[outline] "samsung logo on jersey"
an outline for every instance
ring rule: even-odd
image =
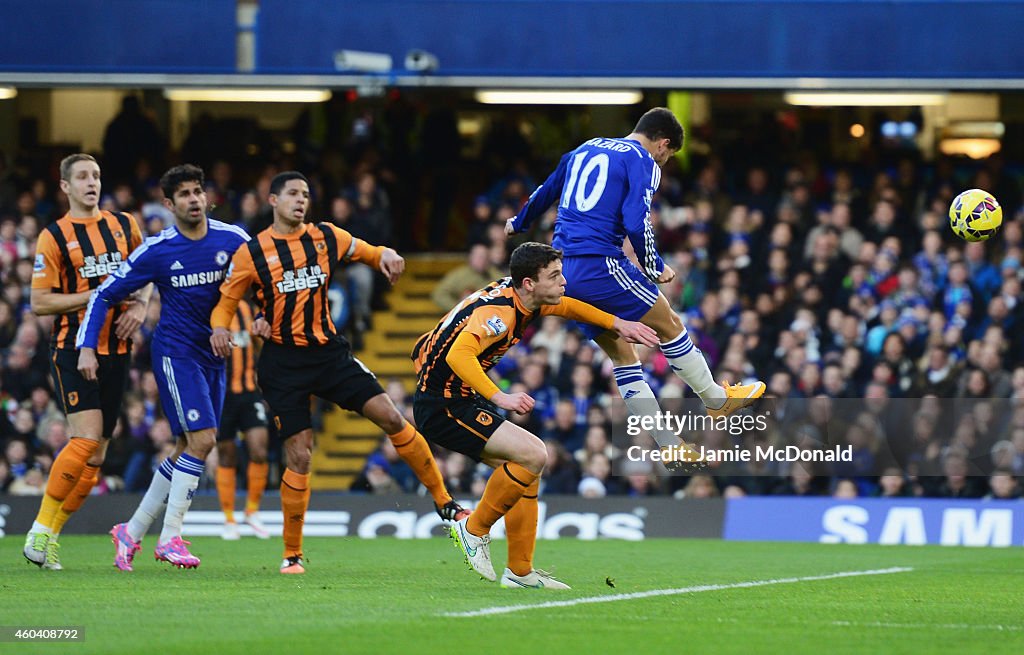
[[[619,152],[628,152],[633,149],[630,145],[607,139],[595,138],[586,142],[587,145]]]
[[[188,287],[206,284],[216,283],[222,281],[224,277],[224,270],[216,270],[212,271],[171,276],[171,285],[176,288]]]

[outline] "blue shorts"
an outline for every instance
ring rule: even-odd
[[[174,435],[180,437],[183,433],[219,427],[226,387],[226,370],[224,366],[213,368],[204,366],[190,359],[162,356],[153,350],[153,370],[159,391],[161,403]]]
[[[646,277],[629,259],[600,256],[563,257],[563,274],[567,281],[565,294],[625,320],[636,321],[643,317],[655,303],[660,293],[657,286]],[[577,325],[589,340],[604,332],[603,328],[579,322]]]

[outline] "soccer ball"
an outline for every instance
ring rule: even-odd
[[[986,241],[998,231],[1002,223],[1002,208],[992,195],[982,189],[971,189],[962,192],[954,198],[949,210],[950,225],[954,233],[959,237],[969,242]]]

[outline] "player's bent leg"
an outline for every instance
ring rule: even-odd
[[[538,477],[525,491],[523,495],[504,516],[508,548],[508,566],[504,569],[500,582],[501,586],[508,588],[559,589],[570,589],[567,584],[554,578],[550,573],[533,567],[539,509],[538,498],[540,477]],[[483,461],[496,468],[504,464],[501,460],[485,457]]]
[[[305,573],[302,548],[304,520],[310,498],[309,477],[313,444],[313,432],[311,428],[305,428],[286,439],[284,446],[287,467],[282,477],[280,492],[284,524],[283,528],[284,550],[284,557],[279,572],[286,574],[300,574]]]
[[[642,366],[634,346],[611,331],[607,331],[595,337],[595,341],[612,360],[614,365],[613,371],[618,390],[630,414],[639,417],[656,415],[661,409],[656,396],[644,377]],[[661,447],[678,445],[679,437],[669,429],[651,429],[650,434]]]
[[[455,503],[447,490],[435,459],[426,440],[400,413],[386,394],[380,393],[368,400],[362,408],[362,414],[383,429],[400,456],[412,469],[422,484],[428,489],[435,503],[435,508],[443,520],[457,520],[468,511]]]
[[[245,434],[245,441],[250,462],[261,464],[266,464],[268,456],[269,430],[264,427],[258,427],[248,430]]]
[[[312,428],[307,428],[285,439],[284,450],[287,469],[302,475],[308,475],[310,471],[313,446],[314,442]]]
[[[212,427],[184,433],[188,444],[175,463],[168,498],[163,529],[154,554],[155,560],[168,562],[180,568],[195,568],[199,566],[200,559],[188,551],[188,543],[181,538],[182,525],[205,465],[205,459],[216,445],[216,428]]]
[[[659,291],[657,299],[645,315],[638,320],[656,331],[661,342],[665,343],[676,337],[684,328],[681,320],[672,308],[664,294]]]
[[[237,461],[237,447],[234,441],[227,440],[217,441],[216,445],[218,456],[218,463],[219,467],[228,468],[235,468]]]
[[[83,474],[89,461],[101,445],[102,425],[102,412],[98,409],[88,409],[68,415],[71,438],[53,463],[38,515],[26,537],[23,554],[28,561],[41,567],[46,563],[48,545],[53,535],[53,526],[60,506],[74,490]]]
[[[87,465],[98,468],[101,467],[105,460],[105,456],[107,452],[110,442],[110,438],[100,439],[100,445],[87,462]]]
[[[661,409],[659,402],[644,377],[642,366],[635,354],[635,348],[613,332],[607,331],[594,338],[599,346],[607,353],[614,363],[613,371],[617,387],[630,414],[640,417],[647,416],[655,416]],[[662,459],[667,469],[673,472],[695,472],[706,468],[707,463],[694,456],[697,452],[679,435],[667,428],[659,429],[655,427],[648,431],[662,449],[671,449],[670,456]]]
[[[672,369],[701,398],[711,416],[726,416],[749,405],[762,396],[767,387],[760,380],[748,385],[720,385],[715,382],[703,354],[694,344],[678,316],[671,308],[663,294],[659,293],[658,300],[640,321],[656,330],[661,341],[661,347]]]
[[[144,536],[164,508],[168,499],[175,463],[184,452],[186,445],[185,439],[177,438],[174,452],[159,465],[141,502],[126,525],[127,534],[134,542],[141,543]]]
[[[48,570],[63,570],[60,562],[58,538],[68,520],[84,503],[99,480],[100,468],[104,461],[109,439],[100,439],[100,445],[88,460],[76,485],[57,510],[51,525],[52,534],[47,544],[46,559],[41,568]]]
[[[534,589],[566,589],[570,587],[542,570],[534,568],[533,560],[536,543],[536,536],[539,510],[538,503],[539,478],[531,484],[522,497],[505,515],[505,521],[508,549],[508,562],[500,580],[501,586],[509,588]]]
[[[388,396],[381,392],[366,401],[361,410],[362,415],[376,424],[389,435],[401,432],[407,423]]]
[[[507,463],[513,463],[528,470],[531,474],[531,480],[540,475],[547,463],[547,450],[542,441],[533,434],[519,426],[509,422],[503,422],[491,436],[483,450],[483,457],[484,461],[503,460]]]
[[[547,451],[542,441],[524,429],[509,422],[503,422],[491,435],[483,450],[483,461],[505,460],[491,475],[479,504],[470,516],[457,522],[451,529],[451,536],[466,558],[471,567],[483,577],[491,581],[497,580],[489,554],[490,528],[516,504],[539,477],[546,463]]]

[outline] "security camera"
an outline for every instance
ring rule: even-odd
[[[386,73],[392,69],[392,58],[390,54],[363,51],[347,50],[339,50],[334,53],[334,61],[335,69],[339,71],[355,71],[367,73]]]
[[[405,59],[405,68],[410,71],[421,72],[425,73],[438,71],[439,67],[439,61],[436,55],[423,50],[414,49],[407,53]]]

